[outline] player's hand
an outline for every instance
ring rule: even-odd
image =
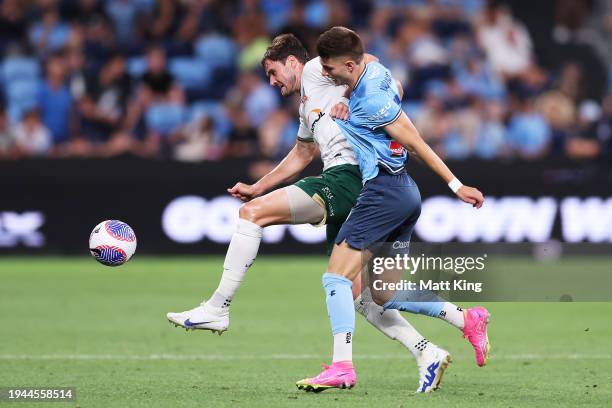
[[[238,198],[244,202],[247,202],[261,195],[261,191],[255,185],[251,185],[239,182],[232,187],[226,190],[234,197]]]
[[[481,208],[484,202],[484,197],[482,193],[476,188],[463,185],[457,190],[456,195],[463,201],[467,203],[471,204],[476,208]]]
[[[345,103],[339,102],[332,107],[329,114],[331,118],[335,119],[339,119],[345,121],[347,121],[349,117],[349,107]]]

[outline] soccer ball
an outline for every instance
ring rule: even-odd
[[[136,250],[137,242],[135,234],[132,228],[124,222],[117,220],[106,220],[97,225],[90,234],[89,243],[90,254],[99,262],[107,266],[118,266],[127,262],[132,256]]]

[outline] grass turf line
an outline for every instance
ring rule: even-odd
[[[350,391],[333,390],[317,395],[296,391],[294,381],[318,373],[320,362],[328,363],[331,341],[323,291],[319,282],[327,260],[322,257],[258,257],[233,304],[230,330],[221,337],[204,332],[186,333],[167,324],[164,313],[192,308],[215,288],[221,272],[222,258],[159,258],[137,257],[123,268],[104,268],[89,258],[4,258],[0,260],[0,328],[0,386],[76,386],[78,403],[52,406],[111,407],[259,407],[315,407],[335,406],[358,407],[457,407],[480,406],[492,407],[559,406],[606,406],[612,398],[612,328],[609,323],[612,303],[488,303],[492,316],[490,330],[492,357],[486,368],[476,368],[468,342],[462,340],[459,332],[440,320],[404,314],[429,340],[449,350],[454,359],[440,390],[432,395],[413,395],[418,379],[415,363],[405,349],[373,330],[359,316],[355,340],[355,362],[359,375],[357,387]]]

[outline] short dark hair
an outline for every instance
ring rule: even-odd
[[[309,59],[307,50],[294,34],[282,34],[275,37],[270,45],[267,49],[261,61],[262,66],[264,65],[266,60],[279,61],[284,64],[289,56],[292,55],[304,65]]]
[[[324,59],[342,56],[346,56],[354,60],[358,63],[362,60],[364,52],[363,44],[360,37],[353,31],[345,27],[339,26],[335,26],[321,34],[317,41],[317,51],[320,57]]]

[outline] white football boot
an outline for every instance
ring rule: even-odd
[[[425,393],[432,392],[438,389],[445,371],[448,367],[452,360],[450,354],[445,350],[429,342],[417,359],[417,363],[419,371],[419,387],[416,392],[419,393]]]
[[[176,313],[171,312],[167,314],[167,319],[176,326],[180,326],[188,330],[209,330],[220,335],[229,328],[229,310],[208,306],[204,300],[199,306],[187,311]]]

